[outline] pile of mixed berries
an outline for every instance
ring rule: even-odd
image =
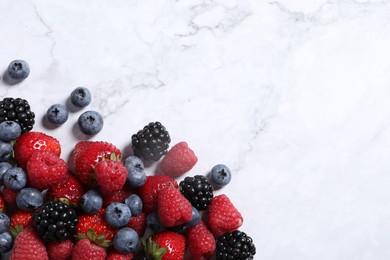
[[[42,132],[33,131],[34,115],[25,99],[7,97],[0,101],[0,183],[2,187],[0,197],[0,254],[9,252],[11,260],[38,259],[158,259],[163,260],[188,258],[193,259],[253,259],[256,251],[253,241],[248,235],[239,229],[243,222],[242,216],[226,194],[215,195],[214,191],[228,184],[231,179],[231,172],[227,166],[219,164],[212,168],[207,176],[197,175],[185,178],[179,183],[174,179],[193,169],[198,159],[186,142],[180,142],[170,147],[171,137],[161,122],[151,122],[131,137],[134,155],[123,158],[121,150],[111,143],[102,141],[80,141],[75,144],[72,163],[68,165],[61,157],[61,145],[57,139]],[[66,106],[54,105],[48,109],[47,116],[50,123],[63,124],[68,117]],[[71,97],[78,104],[91,94],[86,88],[79,88],[72,92]],[[145,175],[144,162],[159,162],[155,175]],[[83,119],[79,119],[80,129],[86,134],[97,134],[96,128],[83,129]],[[88,98],[80,107],[86,106],[91,102]],[[85,119],[86,124],[92,124]]]

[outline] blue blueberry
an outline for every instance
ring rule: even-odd
[[[44,198],[41,192],[38,190],[34,188],[24,188],[19,191],[16,197],[16,203],[19,209],[24,210],[34,210],[42,206]]]
[[[4,213],[0,213],[0,233],[1,233],[5,232],[8,228],[10,224],[10,218]]]
[[[18,167],[11,167],[4,173],[3,178],[3,182],[5,186],[13,190],[19,190],[26,186],[27,181],[27,177],[25,172],[22,168]]]
[[[56,124],[61,124],[65,123],[68,119],[69,115],[69,111],[67,107],[61,104],[55,104],[51,106],[50,106],[46,114],[47,118],[51,123]]]
[[[199,212],[196,208],[192,206],[192,219],[186,224],[188,227],[192,227],[196,225],[200,222],[201,218],[201,216]]]
[[[231,180],[231,173],[229,169],[226,165],[220,164],[216,164],[212,169],[210,174],[211,182],[216,188],[219,188],[227,185]]]
[[[113,245],[116,251],[126,254],[126,253],[130,253],[134,252],[137,248],[139,241],[139,237],[137,233],[132,229],[128,227],[124,227],[117,232],[113,238]]]
[[[20,136],[21,132],[21,128],[19,124],[13,121],[4,121],[0,123],[0,140],[7,142],[15,140]]]
[[[3,162],[8,161],[12,158],[13,148],[11,144],[7,142],[0,141],[0,162]]]
[[[22,80],[28,77],[30,72],[30,68],[27,62],[23,60],[14,60],[9,64],[7,72],[9,77],[15,80]]]
[[[146,181],[146,175],[144,169],[144,165],[142,161],[139,157],[135,156],[130,156],[125,159],[123,163],[124,165],[128,170],[128,174],[127,181],[130,187],[134,188],[138,188],[142,186]]]
[[[158,215],[159,214],[155,211],[147,215],[146,219],[146,223],[149,228],[154,231],[157,232],[163,231],[165,228],[160,221]]]
[[[91,102],[92,97],[90,92],[87,88],[83,87],[78,87],[72,91],[70,97],[72,104],[78,107],[83,107],[88,106]]]
[[[133,216],[135,216],[141,213],[143,206],[142,200],[141,199],[138,195],[134,194],[131,195],[125,199],[125,203],[130,209],[132,217]]]
[[[14,240],[13,239],[9,232],[4,232],[0,234],[0,253],[6,253],[10,251],[12,249]]]
[[[94,214],[98,212],[101,208],[103,204],[103,200],[101,195],[95,190],[90,190],[84,194],[81,198],[80,204],[82,209],[87,213],[90,214]]]
[[[103,126],[103,118],[98,112],[94,111],[87,111],[83,113],[82,113],[79,118],[78,120],[78,124],[81,130],[84,134],[90,135],[94,135],[98,133],[102,130]]]
[[[0,162],[0,186],[3,185],[3,177],[5,172],[13,166],[10,163],[6,162]]]
[[[105,219],[110,226],[115,228],[119,228],[125,226],[129,222],[132,215],[130,209],[126,204],[117,202],[113,202],[106,208],[105,213]]]

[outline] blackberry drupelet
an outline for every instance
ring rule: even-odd
[[[42,206],[38,211],[33,214],[33,224],[39,235],[44,242],[57,241],[62,241],[73,238],[76,232],[76,226],[78,222],[78,217],[75,210],[69,206],[63,203],[55,201],[49,201]]]
[[[31,131],[35,122],[35,113],[30,110],[30,106],[27,100],[19,98],[14,98],[8,97],[0,101],[0,123],[4,121],[12,121],[16,122],[20,125],[22,133],[25,133]]]
[[[256,253],[256,249],[254,244],[252,238],[250,237],[244,232],[237,230],[236,231],[227,233],[217,239],[216,246],[216,260],[235,259],[247,259],[245,260],[253,259],[253,257]]]
[[[134,151],[134,155],[142,158],[148,161],[157,161],[163,156],[167,154],[167,150],[169,146],[171,140],[168,132],[163,125],[159,122],[152,122],[147,125],[141,130],[137,132],[137,134],[132,135],[132,146]]]
[[[205,176],[200,175],[196,175],[193,177],[187,177],[182,181],[180,182],[179,187],[180,185],[180,190],[184,197],[186,197],[195,208],[199,210],[206,210],[210,203],[213,197],[213,188]]]

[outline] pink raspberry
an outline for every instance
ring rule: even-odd
[[[187,142],[180,142],[173,146],[167,154],[163,159],[160,166],[160,173],[173,177],[177,177],[191,170],[198,160],[196,156],[192,150],[188,146]]]

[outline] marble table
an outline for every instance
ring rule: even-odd
[[[173,144],[185,140],[199,157],[198,164],[186,175],[205,174],[217,163],[229,165],[233,173],[233,182],[215,194],[227,194],[245,218],[242,229],[254,239],[257,249],[256,259],[283,260],[390,259],[390,167],[389,162],[390,144],[390,0],[285,0],[272,1],[250,0],[167,0],[57,1],[41,0],[21,1],[1,0],[0,5],[0,69],[3,73],[12,59],[25,59],[31,65],[31,75],[24,81],[13,86],[0,81],[0,95],[27,98],[38,118],[34,130],[43,131],[59,139],[63,147],[62,158],[68,161],[77,140],[102,140],[112,142],[127,154],[131,154],[131,135],[151,121],[161,121],[171,134]],[[76,86],[86,86],[92,91],[93,101],[89,107],[80,111],[72,111],[66,124],[55,128],[45,123],[44,113],[54,103],[66,104],[70,93]],[[78,116],[86,109],[100,111],[106,124],[100,133],[92,137],[82,135],[76,124]],[[148,167],[148,174],[152,174],[157,164]]]

